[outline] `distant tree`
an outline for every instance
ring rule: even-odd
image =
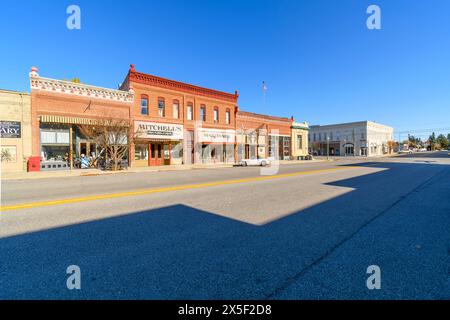
[[[429,146],[430,144],[430,150],[433,151],[435,150],[436,138],[436,136],[434,132],[430,135],[430,136],[428,140]]]
[[[394,141],[393,142],[392,140],[387,142],[388,150],[388,151],[390,154],[394,152],[398,147],[398,143]]]
[[[445,135],[441,134],[436,138],[436,143],[439,144],[440,149],[447,149],[449,146],[449,141]]]

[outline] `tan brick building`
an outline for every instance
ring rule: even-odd
[[[26,170],[28,156],[31,156],[31,122],[30,95],[26,93],[4,90],[0,90],[0,129],[1,133],[0,142],[2,156],[1,167],[2,172],[18,172]]]
[[[308,123],[304,122],[303,123],[293,122],[291,127],[292,131],[291,138],[292,145],[291,150],[292,158],[297,160],[298,159],[302,159],[310,153],[308,151],[309,147],[308,143],[309,137],[309,127]]]

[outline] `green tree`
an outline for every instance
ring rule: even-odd
[[[441,148],[446,149],[449,147],[449,141],[445,135],[441,134],[436,138],[436,142],[440,145]]]
[[[436,140],[436,136],[434,132],[430,135],[430,136],[428,140],[428,143],[429,141],[431,151],[434,151],[435,149]]]

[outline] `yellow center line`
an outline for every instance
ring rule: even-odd
[[[24,209],[52,206],[66,204],[70,204],[90,201],[110,199],[152,194],[169,192],[192,189],[196,189],[219,186],[246,183],[248,182],[263,181],[306,175],[320,173],[324,173],[356,168],[362,168],[355,166],[346,166],[337,168],[323,169],[281,174],[277,175],[253,177],[240,179],[219,181],[194,184],[148,189],[139,190],[107,194],[64,199],[27,203],[0,207],[0,212]]]

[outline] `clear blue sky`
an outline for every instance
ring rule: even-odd
[[[450,1],[446,0],[345,0],[337,1],[327,0],[289,1],[279,0],[137,1],[133,0],[121,1],[62,1],[1,1],[0,20],[1,43],[0,58],[0,88],[29,91],[28,73],[31,66],[38,66],[41,76],[56,78],[79,77],[84,83],[115,88],[123,80],[131,62],[140,71],[229,92],[240,91],[239,106],[248,111],[284,116],[294,116],[298,120],[318,124],[324,124],[362,120],[371,120],[394,126],[398,130],[450,127]],[[366,28],[366,10],[369,4],[378,4],[382,11],[382,31],[371,31]],[[82,13],[82,30],[69,31],[66,27],[66,7],[71,4],[80,5]],[[262,93],[262,81],[266,81],[268,89],[265,105]]]

